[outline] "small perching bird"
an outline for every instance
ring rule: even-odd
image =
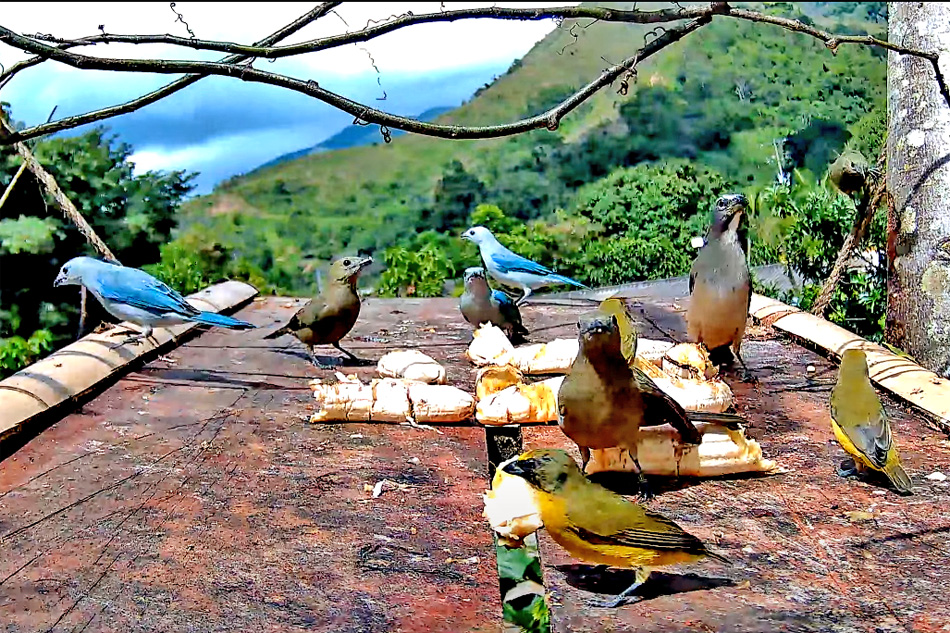
[[[523,325],[520,312],[514,301],[502,291],[491,289],[488,285],[484,269],[480,267],[469,267],[464,274],[464,291],[460,298],[460,309],[465,319],[476,328],[481,324],[488,322],[502,329],[514,345],[518,345],[526,341],[527,330]]]
[[[741,221],[748,208],[748,199],[739,193],[721,196],[716,203],[713,220],[708,230],[705,243],[692,265],[689,280],[690,301],[686,316],[688,338],[691,342],[702,343],[709,351],[711,360],[716,364],[729,364],[736,358],[746,371],[746,378],[751,377],[739,353],[746,326],[751,298],[751,279],[745,250],[738,232]]]
[[[527,452],[502,467],[506,473],[523,478],[533,489],[535,499],[544,527],[555,541],[574,557],[589,563],[637,569],[635,582],[610,602],[595,605],[610,608],[638,599],[632,595],[647,579],[652,568],[695,561],[709,556],[729,565],[728,559],[708,550],[701,540],[685,531],[670,519],[649,510],[587,479],[566,451],[555,449],[542,449]]]
[[[858,151],[852,148],[846,148],[830,166],[828,176],[831,183],[845,195],[850,197],[864,188],[870,171],[868,163],[864,156]]]
[[[465,231],[461,237],[478,245],[485,268],[492,277],[500,283],[511,288],[521,289],[523,296],[518,300],[516,305],[522,305],[535,289],[555,285],[571,285],[585,289],[589,287],[568,277],[560,275],[548,268],[514,253],[502,245],[486,227],[476,226]]]
[[[295,313],[287,324],[263,338],[273,339],[286,334],[292,334],[307,346],[311,360],[316,367],[327,369],[317,358],[312,347],[316,345],[330,344],[353,360],[359,362],[357,357],[340,346],[339,342],[354,326],[360,312],[361,302],[356,286],[358,277],[362,270],[373,262],[371,258],[351,256],[339,258],[331,264],[327,278],[327,283],[318,296]]]
[[[845,451],[853,457],[853,465],[848,468],[838,468],[839,475],[846,477],[858,474],[867,469],[884,474],[899,493],[907,495],[912,494],[912,483],[901,464],[898,450],[893,438],[888,418],[870,381],[866,356],[864,350],[848,349],[842,355],[838,379],[830,400],[831,424],[834,435]]]
[[[153,328],[195,322],[205,325],[240,330],[255,328],[253,324],[215,313],[201,311],[190,304],[176,291],[146,272],[80,255],[63,264],[54,282],[53,286],[72,285],[81,285],[94,295],[111,315],[123,321],[127,321],[142,328],[142,332],[130,335],[116,346],[138,342],[152,335]]]

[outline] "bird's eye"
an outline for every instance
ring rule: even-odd
[[[720,209],[721,209],[725,208],[726,204],[726,202],[724,199],[720,199],[717,203],[717,207]]]
[[[351,265],[351,261],[349,259],[345,259],[343,263],[345,266],[349,266]]]

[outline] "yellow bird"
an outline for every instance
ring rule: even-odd
[[[674,522],[635,503],[587,479],[573,459],[564,450],[542,449],[526,452],[502,468],[505,472],[522,478],[532,486],[543,524],[553,539],[574,557],[595,564],[637,569],[635,582],[612,601],[599,605],[610,608],[623,604],[645,582],[653,568],[681,563],[689,563],[709,556],[728,564],[729,560],[708,550],[701,540],[686,532]]]
[[[896,490],[902,494],[912,494],[912,483],[901,465],[898,450],[894,441],[887,416],[869,378],[867,361],[864,351],[857,349],[848,349],[842,355],[837,384],[832,392],[830,403],[832,429],[838,442],[854,459],[854,466],[850,469],[838,469],[839,474],[845,477],[860,473],[867,469],[884,473]]]
[[[628,364],[632,365],[636,354],[638,339],[638,334],[634,324],[633,318],[622,299],[614,297],[611,297],[602,301],[599,306],[599,311],[607,315],[613,315],[616,319],[620,330],[621,344],[621,351]]]

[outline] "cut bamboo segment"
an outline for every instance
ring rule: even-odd
[[[526,375],[551,374],[567,374],[578,352],[577,338],[555,339],[547,343],[514,347],[502,331],[494,325],[485,323],[475,331],[473,340],[466,352],[466,357],[478,367],[511,365]],[[639,339],[637,356],[659,365],[664,353],[672,347],[672,343],[643,339]]]
[[[733,430],[714,423],[694,422],[702,437],[702,441],[698,446],[680,444],[678,432],[669,425],[641,428],[638,446],[638,460],[645,474],[673,476],[709,477],[743,473],[776,473],[781,471],[775,462],[763,458],[761,447],[755,440],[746,438],[743,430]],[[636,471],[635,465],[626,452],[618,448],[599,450],[593,449],[586,470],[588,474],[604,471]]]
[[[448,423],[471,419],[475,406],[473,396],[462,390],[448,385],[432,385],[416,381],[388,378],[372,380],[368,383],[362,383],[356,375],[345,376],[337,372],[337,383],[330,383],[319,379],[309,382],[319,410],[310,417],[311,423],[357,421],[395,423]]]
[[[417,350],[397,350],[386,353],[377,363],[377,371],[383,378],[403,378],[428,383],[444,384],[446,380],[446,373],[444,367],[427,355]]]
[[[839,358],[846,349],[855,348],[864,350],[867,357],[870,378],[880,386],[932,416],[933,423],[945,433],[950,433],[950,381],[926,369],[909,359],[897,355],[884,348],[821,318],[767,297],[753,293],[750,306],[750,313],[753,317],[787,333],[818,346]]]
[[[531,384],[516,384],[494,393],[478,401],[475,414],[476,420],[483,424],[492,425],[504,425],[518,423],[543,423],[558,420],[557,394],[564,376],[559,376]]]

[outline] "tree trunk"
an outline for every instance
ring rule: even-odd
[[[887,87],[889,132],[887,144],[887,185],[894,202],[890,207],[888,222],[888,259],[889,271],[886,340],[911,354],[921,365],[944,376],[950,375],[950,207],[950,109],[940,94],[932,65],[924,59],[892,53],[888,57]],[[888,6],[889,41],[910,47],[942,53],[940,64],[945,74],[950,70],[950,4],[931,2],[890,2]]]

